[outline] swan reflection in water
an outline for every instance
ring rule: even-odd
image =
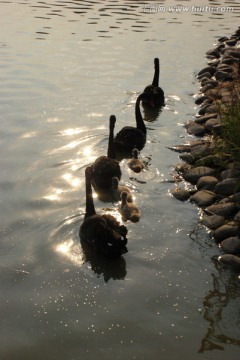
[[[127,273],[126,268],[126,260],[122,257],[115,259],[107,259],[96,254],[89,247],[84,245],[83,243],[81,247],[77,241],[73,239],[69,239],[60,243],[55,246],[55,251],[73,264],[78,267],[82,267],[88,264],[90,265],[92,271],[99,277],[102,275],[103,278],[106,283],[111,279],[116,280],[122,280],[126,277]]]
[[[203,300],[204,314],[204,319],[208,321],[208,328],[204,337],[202,338],[199,353],[212,350],[225,350],[225,346],[234,345],[240,346],[239,318],[240,290],[239,277],[231,270],[218,263],[217,256],[212,259],[218,273],[212,274],[213,282],[213,287],[206,295]]]

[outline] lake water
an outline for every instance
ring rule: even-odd
[[[201,1],[202,12],[193,8],[194,1],[182,1],[180,5],[189,6],[188,11],[170,11],[169,6],[177,6],[180,2],[126,1],[7,0],[0,1],[1,17],[0,162],[1,239],[0,246],[1,337],[0,360],[93,360],[99,356],[103,359],[129,360],[222,359],[234,360],[239,356],[240,334],[240,287],[237,275],[219,266],[216,261],[220,251],[200,225],[198,208],[190,203],[181,203],[170,195],[170,190],[175,187],[171,174],[179,161],[178,154],[170,151],[167,147],[191,140],[183,125],[197,112],[192,95],[200,90],[195,75],[206,63],[205,53],[220,36],[233,34],[239,24],[240,8],[236,1]],[[79,242],[78,231],[85,212],[85,169],[96,157],[106,154],[109,116],[114,113],[117,118],[116,131],[128,124],[134,124],[134,104],[138,95],[153,78],[153,57],[159,57],[161,64],[161,85],[166,95],[166,106],[157,118],[146,121],[148,132],[147,143],[140,156],[148,163],[147,170],[134,176],[126,166],[126,160],[122,161],[122,181],[132,189],[143,216],[138,224],[126,223],[129,231],[128,253],[116,262],[103,260],[93,255],[84,256]],[[96,211],[107,209],[117,216],[117,204],[103,202],[95,198]],[[233,7],[233,11],[226,11],[226,6]]]

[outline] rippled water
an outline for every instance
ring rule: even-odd
[[[103,359],[179,359],[237,359],[240,342],[239,302],[239,284],[235,274],[225,269],[219,269],[215,260],[220,252],[198,224],[198,209],[192,204],[179,202],[170,196],[169,190],[174,187],[171,174],[179,156],[166,148],[190,139],[182,125],[196,113],[193,97],[200,87],[194,76],[206,63],[204,54],[220,36],[231,35],[239,24],[240,8],[235,1],[225,1],[223,6],[233,6],[233,11],[198,11],[170,12],[168,6],[180,4],[174,1],[165,2],[145,1],[69,1],[1,0],[1,31],[0,158],[1,241],[0,245],[1,335],[0,360],[77,359],[91,360],[100,355]],[[127,224],[129,231],[128,253],[117,262],[105,261],[91,254],[83,254],[77,233],[85,210],[84,169],[99,155],[106,154],[109,114],[115,114],[117,118],[116,130],[134,122],[134,104],[137,96],[153,78],[153,59],[157,56],[161,61],[161,83],[166,95],[166,106],[157,118],[147,118],[148,141],[140,157],[148,163],[147,171],[135,176],[128,170],[125,159],[122,163],[123,181],[133,189],[136,200],[143,214],[139,224]],[[105,203],[95,198],[96,210],[107,209],[117,216],[116,204]],[[223,2],[202,0],[201,5],[220,6]],[[154,12],[153,5],[161,5],[161,11]],[[183,5],[193,6],[193,1],[183,1]]]

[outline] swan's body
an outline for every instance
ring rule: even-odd
[[[115,200],[116,201],[120,201],[121,199],[121,193],[123,192],[127,192],[127,200],[128,202],[132,202],[133,201],[132,196],[130,189],[126,186],[122,185],[119,185],[119,181],[117,177],[113,177],[115,178],[112,178],[112,193]]]
[[[109,136],[108,149],[107,156],[101,156],[95,160],[92,166],[92,183],[95,189],[101,191],[106,191],[111,189],[112,183],[112,178],[117,177],[120,181],[121,175],[121,171],[119,163],[115,158],[115,152],[113,140],[114,138],[114,130],[116,119],[114,115],[111,115],[109,122]]]
[[[126,126],[121,129],[117,134],[114,139],[115,149],[120,152],[129,151],[131,152],[135,147],[139,150],[142,150],[145,145],[146,141],[146,135],[147,133],[145,123],[144,123],[140,108],[140,104],[141,100],[145,99],[150,101],[150,95],[147,93],[141,93],[136,100],[135,109],[136,127],[130,126]]]
[[[87,167],[85,172],[86,190],[86,207],[84,220],[80,227],[79,234],[81,242],[88,245],[93,248],[96,253],[106,256],[111,257],[118,257],[127,252],[126,243],[127,245],[127,229],[124,225],[120,225],[118,221],[111,215],[106,214],[102,215],[95,214],[96,213],[93,201],[91,183],[92,171],[91,167]]]
[[[119,210],[122,216],[123,221],[125,221],[129,220],[134,223],[139,221],[141,214],[137,206],[135,204],[127,202],[127,192],[122,192],[121,195],[121,203],[119,207]]]
[[[139,158],[138,160],[139,151],[137,149],[133,149],[133,158],[128,161],[127,163],[130,169],[136,173],[140,173],[144,168],[144,164]]]
[[[159,88],[159,79],[160,69],[159,60],[160,59],[156,58],[154,60],[154,66],[155,70],[154,71],[154,75],[153,79],[152,84],[147,86],[144,90],[144,92],[151,93],[151,103],[150,103],[146,100],[143,101],[143,104],[148,106],[155,107],[160,107],[164,106],[165,102],[165,99],[164,92],[160,86]]]

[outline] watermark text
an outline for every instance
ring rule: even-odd
[[[199,6],[195,5],[187,6],[180,5],[172,6],[167,6],[160,4],[143,4],[142,7],[142,12],[149,13],[155,13],[159,12],[166,13],[164,12],[181,13],[200,13],[205,12],[216,13],[229,12],[233,12],[234,8],[230,6],[211,6],[207,5]]]

